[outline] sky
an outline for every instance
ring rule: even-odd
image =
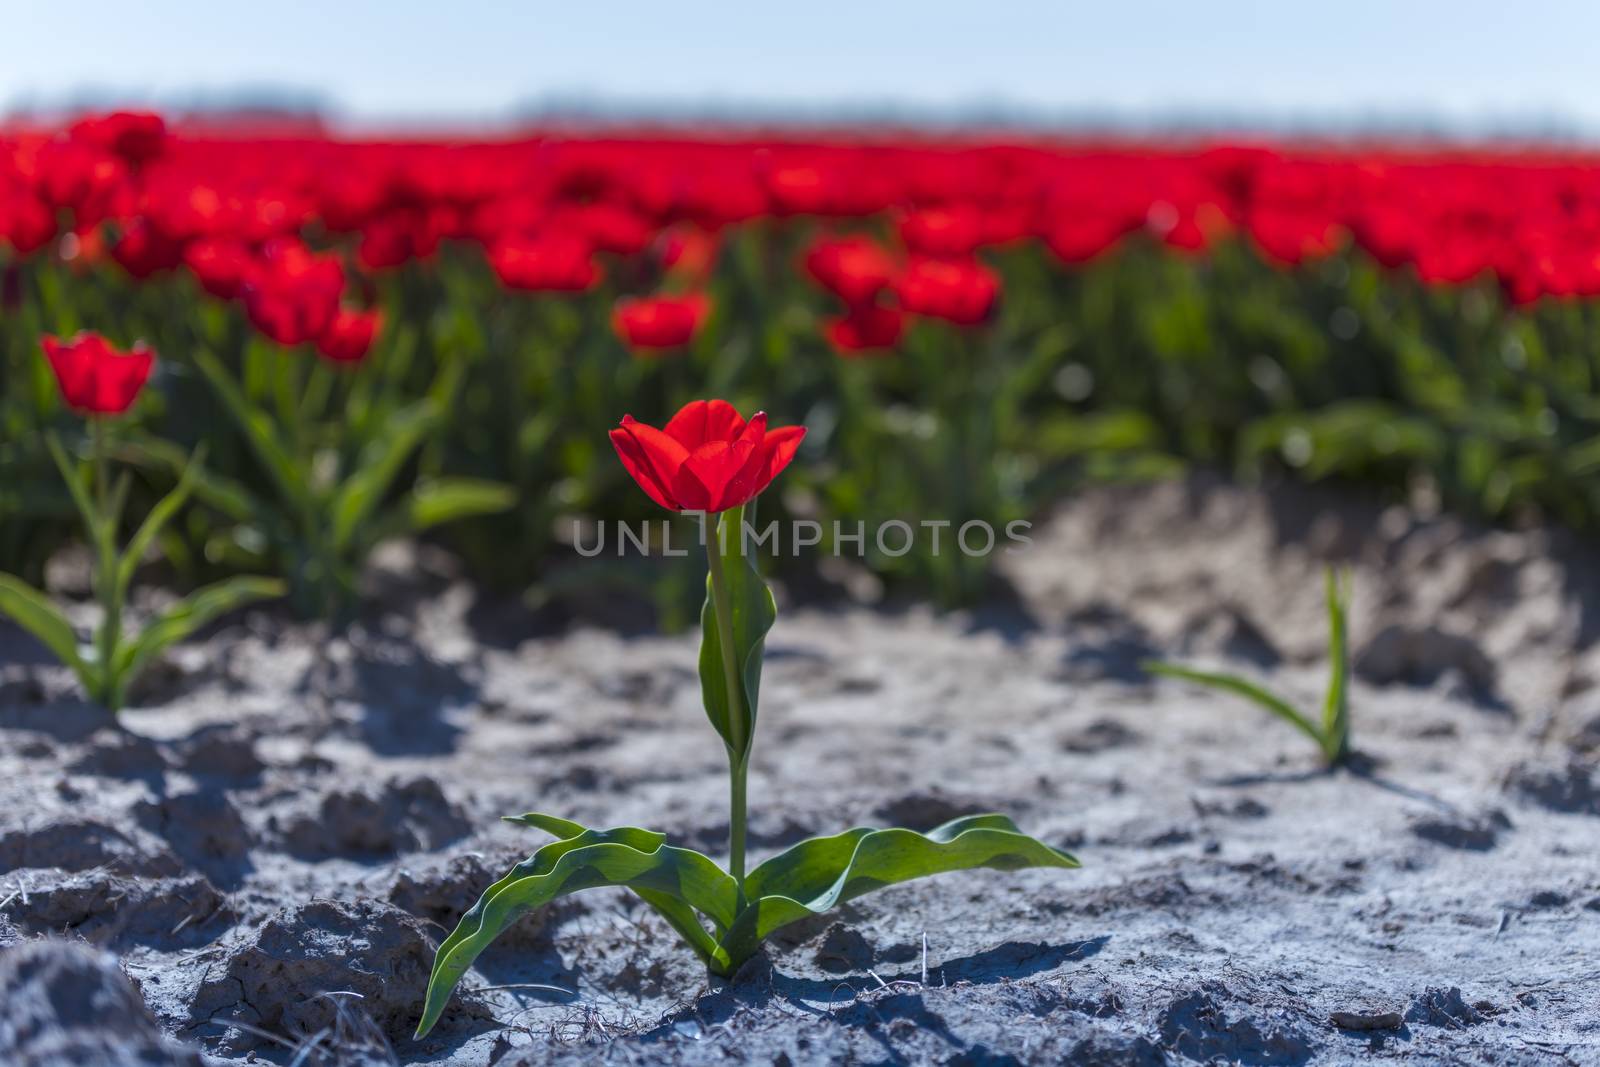
[[[1014,113],[1048,121],[1090,113],[1134,121],[1170,116],[1234,116],[1246,124],[1429,122],[1469,128],[1553,125],[1600,136],[1600,5],[1590,0],[1348,0],[1316,5],[1288,0],[1117,0],[1095,3],[1037,0],[895,3],[843,0],[774,4],[705,0],[523,2],[475,0],[290,0],[246,5],[196,0],[0,0],[7,41],[0,64],[0,108],[63,104],[92,91],[97,99],[178,104],[265,89],[320,102],[354,124],[497,122],[538,104],[595,102],[631,110],[824,115],[831,111],[902,111],[916,115]]]

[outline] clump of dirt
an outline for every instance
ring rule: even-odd
[[[165,947],[193,946],[208,942],[238,918],[231,904],[205,877],[198,875],[157,879],[122,876],[101,867],[86,871],[36,870],[26,869],[9,872],[5,877],[13,895],[7,910],[24,929],[32,933],[80,937],[93,943],[121,947],[133,944],[153,944]]]
[[[1466,1003],[1458,987],[1445,988],[1430,988],[1414,999],[1404,1014],[1405,1021],[1415,1024],[1456,1029],[1478,1025],[1487,1021],[1477,1008]]]
[[[474,905],[486,889],[528,855],[497,847],[490,852],[466,851],[447,856],[423,856],[408,861],[396,872],[387,894],[388,901],[409,914],[436,924],[447,931]],[[536,944],[546,937],[546,923],[552,910],[547,908],[522,917],[497,940],[495,948],[512,951]]]
[[[1495,847],[1502,833],[1512,828],[1512,823],[1506,813],[1497,809],[1478,815],[1453,814],[1424,816],[1413,821],[1411,827],[1413,833],[1421,839],[1450,848],[1477,851],[1487,851]]]
[[[43,939],[0,951],[0,1062],[17,1067],[204,1067],[201,1054],[164,1034],[111,954],[85,946]]]
[[[390,780],[375,789],[368,787],[335,790],[325,794],[314,809],[282,820],[281,833],[287,851],[303,860],[345,856],[385,858],[409,852],[435,849],[467,835],[473,827],[457,807],[449,802],[436,781],[425,776]]]
[[[170,793],[136,804],[133,814],[141,825],[164,838],[175,854],[188,865],[204,872],[221,885],[232,888],[240,884],[249,866],[250,833],[238,810],[224,791],[207,787]]]
[[[1516,766],[1507,774],[1506,787],[1512,793],[1552,811],[1593,815],[1600,815],[1600,768],[1592,761],[1577,756],[1562,764],[1532,762]]]
[[[99,821],[60,814],[35,827],[10,829],[0,834],[0,872],[24,868],[58,868],[70,871],[83,871],[101,867],[114,868],[125,873],[164,878],[181,873],[182,865],[168,850],[143,835],[137,827],[131,827],[125,832]]]
[[[416,1023],[432,960],[432,944],[420,922],[396,908],[373,901],[353,903],[317,900],[279,912],[226,948],[226,961],[200,986],[190,1011],[193,1019],[243,1024],[251,1029],[235,1026],[223,1042],[236,1050],[260,1046],[259,1030],[299,1040],[334,1025],[338,1014],[337,995],[353,994],[359,998],[359,1007],[391,1041],[407,1037]]]
[[[1161,1044],[1182,1056],[1203,1062],[1222,1061],[1293,1067],[1308,1061],[1315,1050],[1301,1023],[1285,1008],[1275,1005],[1270,1015],[1262,1015],[1260,1007],[1236,996],[1223,983],[1210,982],[1173,998],[1156,1018]]]
[[[238,783],[251,783],[259,778],[265,767],[256,749],[256,739],[253,732],[236,724],[218,723],[198,730],[174,746],[178,766],[191,776],[201,780],[218,779]]]

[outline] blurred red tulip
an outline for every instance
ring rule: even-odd
[[[330,256],[316,254],[298,241],[281,239],[268,243],[261,258],[247,271],[243,295],[247,316],[257,329],[275,342],[290,347],[316,340],[328,329],[339,309],[339,300],[344,287],[343,269],[338,260]]]
[[[183,262],[207,293],[224,300],[236,299],[242,293],[252,261],[249,251],[240,243],[225,239],[203,239],[189,243],[183,250]]]
[[[637,350],[649,351],[675,348],[688,344],[701,328],[710,311],[710,299],[701,293],[681,297],[663,296],[619,299],[614,309],[612,320],[614,330],[625,343]]]
[[[804,427],[792,426],[768,430],[765,412],[759,412],[746,422],[732,405],[722,400],[699,400],[684,406],[661,431],[625,415],[619,428],[610,432],[611,441],[629,475],[656,503],[671,510],[716,513],[745,504],[765,489],[793,458],[805,434]]]
[[[341,308],[325,331],[317,340],[316,348],[320,355],[333,362],[343,364],[355,364],[365,359],[381,327],[383,314],[376,310],[357,310]]]
[[[920,257],[911,260],[896,287],[904,311],[967,326],[979,325],[989,317],[999,293],[999,279],[991,270],[976,260],[952,260]]]
[[[82,120],[72,127],[71,134],[74,139],[94,144],[133,165],[146,164],[162,155],[167,145],[167,129],[163,119],[155,113],[123,111],[99,117]]]
[[[594,261],[594,249],[585,239],[569,234],[550,234],[534,238],[510,237],[496,243],[488,252],[488,261],[495,274],[506,288],[526,291],[581,292],[590,289],[600,280],[601,271]]]
[[[829,321],[824,328],[826,338],[840,354],[848,358],[892,350],[899,342],[904,332],[905,316],[900,310],[873,305],[862,305],[851,309],[846,315]]]
[[[182,245],[161,233],[152,224],[138,219],[128,228],[111,248],[111,256],[131,277],[142,280],[179,266],[184,261],[184,249]]]
[[[109,415],[123,413],[130,407],[150,376],[154,361],[154,352],[140,342],[127,352],[117,351],[100,334],[82,332],[66,342],[53,336],[42,337],[41,346],[58,382],[62,396],[69,407],[85,415]]]
[[[896,275],[896,266],[888,252],[875,242],[865,237],[822,237],[815,241],[805,254],[804,265],[808,274],[822,286],[851,306],[867,304],[892,283]]]

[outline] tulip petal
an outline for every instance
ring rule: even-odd
[[[760,491],[788,466],[793,459],[806,433],[805,426],[789,426],[772,430],[765,435],[760,451],[765,465],[760,476]]]
[[[745,432],[735,446],[739,466],[724,488],[719,508],[724,510],[744,504],[764,489],[770,480],[765,475],[767,464],[765,447],[767,415],[760,411],[751,420]]]
[[[625,416],[620,427],[610,432],[610,438],[625,468],[641,488],[658,504],[671,510],[684,510],[690,506],[679,499],[670,488],[688,455],[683,446],[657,429]]]
[[[728,442],[740,436],[746,428],[745,421],[731,404],[723,399],[694,401],[684,406],[666,425],[664,432],[691,451],[708,442],[718,440]]]

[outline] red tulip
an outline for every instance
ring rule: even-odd
[[[269,243],[262,259],[248,274],[244,294],[247,315],[258,330],[279,344],[290,347],[316,340],[328,329],[338,311],[344,280],[343,267],[337,258],[312,253],[305,245],[291,239],[282,239]]]
[[[183,251],[183,262],[206,292],[221,299],[230,300],[241,295],[252,262],[249,252],[242,244],[226,239],[203,239],[190,243]]]
[[[98,118],[85,119],[75,124],[71,131],[74,138],[100,146],[134,165],[144,164],[162,155],[166,149],[168,136],[165,122],[159,115],[146,112],[117,112]]]
[[[864,305],[851,309],[845,316],[829,321],[825,327],[825,336],[840,354],[848,358],[893,349],[904,333],[905,315],[900,310],[873,305]]]
[[[317,340],[317,349],[320,355],[333,362],[343,364],[355,364],[365,359],[382,323],[381,311],[340,309],[325,332]]]
[[[814,242],[804,256],[804,267],[814,280],[848,304],[854,306],[869,303],[884,289],[892,283],[896,273],[896,267],[888,252],[867,237],[823,237]]]
[[[56,377],[63,397],[68,406],[85,415],[120,414],[128,409],[150,376],[154,361],[154,352],[142,343],[135,344],[129,352],[116,351],[101,335],[82,331],[68,342],[49,335],[41,339],[41,347]]]
[[[685,345],[692,340],[709,314],[710,301],[703,293],[679,297],[665,296],[621,299],[617,302],[612,316],[613,327],[618,336],[632,348],[643,350],[669,349]]]
[[[933,207],[917,210],[902,218],[899,225],[900,236],[906,247],[914,253],[939,256],[968,256],[982,244],[984,239],[984,217],[975,205],[965,204],[946,207]]]
[[[111,248],[111,257],[133,278],[143,280],[176,267],[184,261],[184,248],[148,223],[141,220],[132,224]]]
[[[619,428],[610,432],[611,440],[627,472],[656,503],[671,510],[715,513],[743,505],[764,490],[793,459],[806,430],[798,425],[768,430],[766,413],[757,413],[747,423],[732,405],[722,400],[699,400],[684,406],[661,431],[625,415]]]
[[[665,232],[660,239],[660,256],[663,267],[671,273],[701,284],[709,279],[715,268],[720,242],[717,235],[692,225],[685,225]]]
[[[999,279],[990,269],[975,260],[915,258],[909,264],[897,287],[902,307],[908,312],[946,320],[956,324],[968,326],[981,324],[989,316],[999,292]]]
[[[506,288],[527,291],[581,292],[593,287],[601,278],[601,271],[594,261],[594,249],[588,241],[573,234],[548,234],[536,238],[508,237],[497,242],[488,252],[488,261],[495,274]]]
[[[25,257],[47,246],[57,236],[57,223],[54,212],[30,193],[21,193],[9,199],[0,191],[0,243],[9,242],[18,254]]]

